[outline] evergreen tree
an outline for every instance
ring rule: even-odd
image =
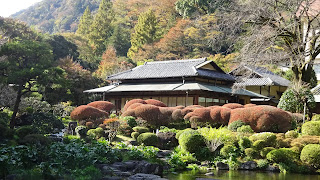
[[[78,34],[85,35],[85,36],[89,34],[89,27],[91,26],[93,18],[92,17],[91,12],[88,6],[87,7],[85,11],[80,19],[80,24],[79,22],[78,28],[76,32]]]
[[[102,0],[100,4],[98,12],[95,16],[92,24],[90,27],[89,39],[91,44],[95,47],[95,50],[96,54],[102,54],[102,52],[106,49],[105,45],[105,41],[112,35],[112,28],[111,24],[114,18],[114,14],[112,8],[112,3],[108,0]]]
[[[160,35],[158,26],[158,22],[157,18],[154,13],[150,8],[148,11],[143,13],[139,15],[138,22],[135,26],[134,28],[134,32],[131,36],[131,47],[128,52],[128,57],[133,60],[135,60],[135,55],[138,51],[143,45],[152,43],[159,39]]]

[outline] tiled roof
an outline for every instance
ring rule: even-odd
[[[320,95],[320,84],[315,87],[311,89],[311,92],[315,95]]]
[[[242,66],[237,68],[237,69],[242,68],[244,68],[256,74],[256,77],[248,78],[243,78],[243,81],[238,83],[237,84],[237,85],[248,86],[260,86],[265,85],[269,86],[273,85],[278,86],[284,86],[288,87],[291,82],[290,81],[286,79],[281,77],[282,76],[277,75],[270,71],[266,69],[261,67],[257,67],[248,65],[244,65]],[[236,72],[236,69],[231,72],[230,73]]]
[[[185,77],[200,76],[231,81],[236,80],[232,76],[223,72],[220,68],[216,66],[217,71],[201,69],[201,65],[208,62],[205,57],[200,59],[181,60],[161,61],[151,62],[147,62],[143,65],[137,67],[130,70],[109,76],[107,79],[112,80],[140,79],[147,79],[164,78],[181,77]],[[214,63],[212,60],[210,63]]]

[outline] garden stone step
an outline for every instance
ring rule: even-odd
[[[138,173],[138,174],[133,175],[128,178],[128,180],[169,180],[167,179],[159,177],[161,176],[150,174]]]

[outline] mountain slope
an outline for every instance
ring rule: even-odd
[[[26,9],[16,13],[11,16],[13,18],[18,19],[25,22],[29,25],[35,27],[43,32],[51,33],[66,32],[74,32],[77,30],[77,26],[79,22],[79,20],[88,5],[92,13],[97,10],[99,6],[100,0],[44,0]]]

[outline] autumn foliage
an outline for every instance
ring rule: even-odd
[[[95,101],[90,103],[89,102],[88,106],[91,106],[104,111],[109,112],[116,107],[110,102],[106,101]]]
[[[93,120],[106,117],[109,115],[107,112],[100,110],[91,106],[85,105],[81,105],[73,110],[70,115],[72,120],[90,120],[88,119]]]
[[[244,106],[240,104],[236,103],[227,103],[229,104],[224,104],[222,107],[230,108],[231,109],[244,108]]]

